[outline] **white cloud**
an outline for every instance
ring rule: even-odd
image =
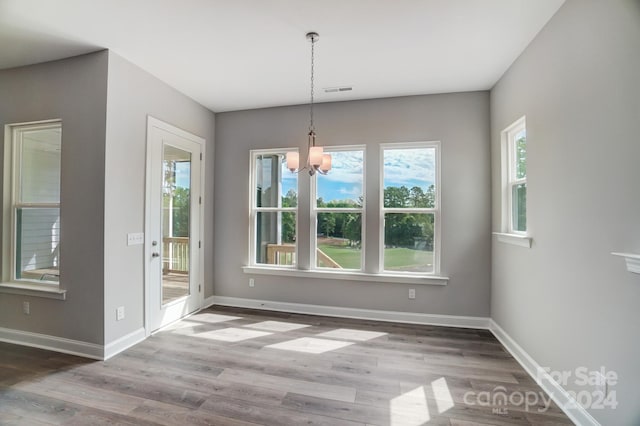
[[[319,176],[319,185],[321,185],[321,181],[324,180],[343,183],[355,183],[362,184],[363,176],[363,151],[337,151],[333,152],[327,151],[332,157],[332,168],[328,175]]]
[[[414,148],[410,149],[390,149],[385,151],[384,156],[384,186],[399,186],[404,185],[409,187],[414,186],[417,182],[421,186],[426,187],[435,181],[435,150],[432,148]]]

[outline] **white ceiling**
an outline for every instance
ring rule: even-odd
[[[308,102],[310,46],[304,35],[310,30],[321,34],[316,49],[316,85],[318,102],[490,89],[562,4],[565,0],[55,0],[0,0],[0,69],[41,62],[108,48],[156,76],[215,112],[304,103]],[[353,86],[353,91],[327,94],[320,89],[335,86]]]

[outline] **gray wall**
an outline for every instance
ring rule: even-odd
[[[626,272],[623,259],[609,255],[613,251],[640,253],[640,201],[636,184],[640,181],[640,4],[637,0],[568,0],[494,88],[491,93],[493,230],[500,230],[500,131],[524,114],[527,118],[528,152],[528,225],[534,244],[531,250],[494,242],[492,261],[492,317],[541,365],[557,370],[573,371],[580,365],[595,370],[603,366],[618,373],[620,380],[615,388],[619,405],[616,410],[591,410],[591,414],[604,425],[640,424],[640,408],[636,388],[640,378],[640,345],[638,336],[640,289],[640,276]],[[577,389],[570,380],[568,389]]]
[[[141,69],[109,51],[108,101],[106,138],[105,239],[105,302],[104,306],[105,340],[107,344],[144,326],[144,258],[142,245],[126,246],[126,233],[144,232],[144,215],[147,114],[206,139],[206,170],[204,194],[205,214],[203,221],[205,236],[203,247],[205,260],[204,293],[205,297],[213,295],[213,207],[214,134],[215,118],[213,113]],[[115,309],[124,305],[126,315],[124,320],[116,322]]]
[[[63,132],[61,168],[61,245],[60,250],[62,287],[67,290],[67,301],[4,294],[0,295],[0,327],[39,333],[98,344],[103,344],[103,285],[104,223],[103,219],[104,199],[104,159],[107,82],[107,55],[105,51],[64,60],[0,71],[0,125],[4,129],[5,124],[58,118],[62,119]],[[22,301],[30,301],[31,314],[27,316],[22,313]],[[4,130],[0,137],[4,138]]]
[[[308,122],[308,109],[306,105],[224,113],[216,114],[215,219],[216,235],[214,265],[215,295],[311,304],[438,314],[488,316],[490,299],[490,209],[489,100],[487,92],[422,96],[321,104],[317,105],[315,116],[319,145],[367,144],[367,196],[369,201],[367,243],[379,241],[378,186],[379,143],[440,140],[442,144],[442,274],[451,278],[447,287],[321,279],[307,279],[257,275],[254,289],[248,286],[249,275],[244,274],[241,267],[248,264],[249,149],[299,147],[306,157],[306,137]],[[309,177],[301,172],[299,186],[300,212],[309,211]],[[309,234],[298,232],[299,251],[309,253]],[[298,229],[309,229],[309,215],[299,214]],[[417,300],[408,300],[408,287],[417,289]]]

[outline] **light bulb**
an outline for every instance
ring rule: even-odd
[[[309,149],[309,164],[314,167],[318,167],[322,164],[323,156],[323,148],[321,147],[316,147],[314,146]]]
[[[332,166],[332,158],[330,154],[323,154],[322,157],[322,162],[319,168],[321,171],[326,172],[330,171]]]
[[[293,152],[287,152],[286,157],[287,168],[292,172],[295,172],[299,167],[299,153],[295,151],[291,151]]]

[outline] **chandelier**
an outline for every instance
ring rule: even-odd
[[[319,40],[319,35],[314,32],[308,32],[305,37],[311,42],[311,75],[310,84],[310,121],[308,137],[308,149],[307,162],[305,166],[300,169],[300,162],[299,153],[296,151],[287,152],[286,157],[287,168],[293,173],[298,173],[306,169],[312,177],[316,172],[325,175],[331,170],[331,155],[323,153],[323,148],[320,146],[316,146],[316,136],[314,124],[314,55],[314,44]]]

